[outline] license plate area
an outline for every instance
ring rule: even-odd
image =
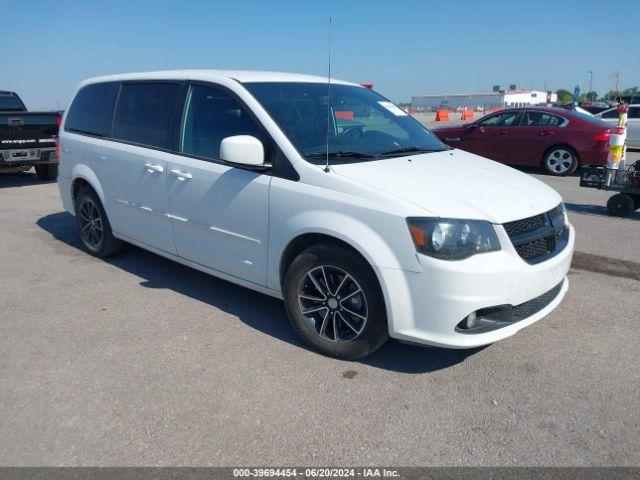
[[[12,150],[8,156],[7,161],[11,162],[15,162],[32,161],[40,159],[40,150]]]

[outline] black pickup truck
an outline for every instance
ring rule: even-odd
[[[0,173],[18,172],[29,170],[33,165],[40,180],[51,180],[57,178],[58,164],[58,156],[56,150],[58,133],[61,117],[58,112],[28,112],[23,102],[14,92],[0,91]]]

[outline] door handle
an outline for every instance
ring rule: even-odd
[[[553,132],[549,131],[543,131],[538,134],[541,136],[548,136],[553,134]]]
[[[157,165],[149,163],[145,163],[145,166],[150,173],[155,172],[161,173],[165,170],[164,169],[161,165]]]
[[[507,135],[508,133],[507,131],[503,130],[504,131],[500,131],[496,132],[496,135],[499,136]]]
[[[183,172],[179,170],[175,169],[172,169],[169,171],[181,181],[187,180],[192,178],[192,174],[187,172]]]

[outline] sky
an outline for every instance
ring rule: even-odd
[[[579,84],[584,92],[589,88],[589,70],[593,71],[593,88],[601,94],[615,87],[608,75],[619,70],[621,88],[640,85],[640,50],[637,37],[640,20],[639,0],[526,0],[452,0],[448,1],[410,0],[383,1],[336,0],[314,1],[295,0],[175,1],[120,0],[82,1],[0,0],[0,90],[16,90],[30,109],[65,109],[78,83],[88,77],[105,74],[169,69],[202,68],[267,70],[326,75],[328,60],[328,18],[332,16],[332,76],[344,80],[373,83],[376,90],[396,102],[408,102],[412,95],[488,91],[495,83],[504,87],[514,83],[520,88],[570,89]]]

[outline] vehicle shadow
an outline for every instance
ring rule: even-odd
[[[640,221],[640,211],[635,211],[629,216],[624,218],[620,217],[612,217],[605,206],[595,205],[587,205],[571,203],[566,203],[565,201],[565,206],[568,212],[584,215],[602,216],[604,217],[613,218],[624,221]]]
[[[258,331],[302,349],[308,349],[295,333],[288,322],[282,302],[277,299],[258,293],[192,269],[139,248],[129,245],[121,254],[102,260],[112,265],[141,278],[140,285],[147,288],[169,289],[198,301],[206,303],[240,319],[246,325]],[[391,340],[373,354],[358,362],[376,368],[404,373],[419,374],[440,370],[462,362],[481,349],[463,350],[453,350],[410,345]],[[42,217],[37,221],[37,225],[56,239],[84,252],[81,242],[76,232],[74,217],[64,211]]]
[[[22,187],[42,184],[55,183],[57,180],[39,180],[35,172],[31,171],[16,173],[0,173],[0,189],[7,188]]]

